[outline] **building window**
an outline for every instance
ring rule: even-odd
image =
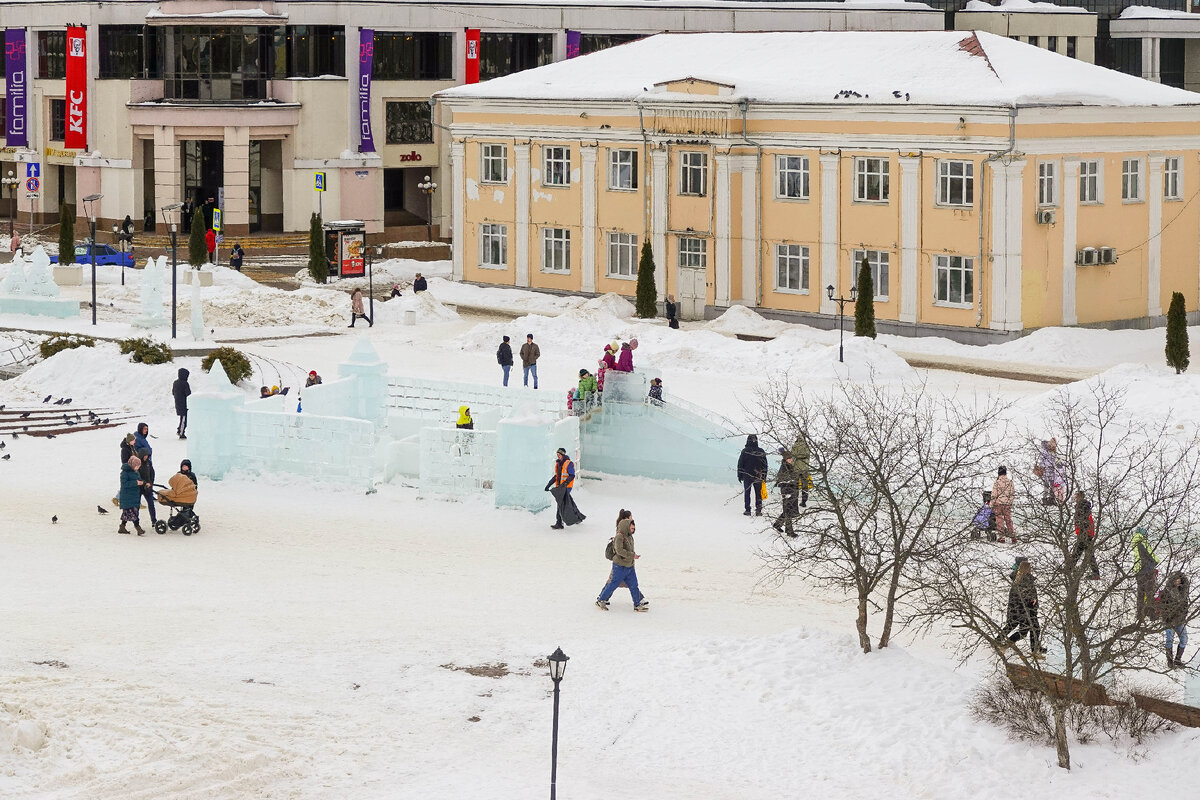
[[[951,160],[938,160],[937,164],[938,176],[938,192],[937,201],[939,205],[969,207],[973,205],[973,177],[974,163],[969,161]]]
[[[61,142],[65,140],[66,118],[66,112],[65,99],[50,99],[50,133],[49,137],[51,141]]]
[[[563,228],[544,228],[542,232],[543,248],[542,269],[547,272],[569,273],[570,269],[570,230]]]
[[[286,69],[284,28],[178,26],[156,30],[157,51],[161,56],[164,97],[174,101],[257,101],[268,97],[268,83],[273,75],[283,75]]]
[[[706,240],[694,237],[679,237],[679,258],[678,265],[682,268],[706,268]]]
[[[936,255],[935,260],[935,301],[940,304],[960,306],[970,306],[973,302],[973,258],[953,255]]]
[[[502,224],[481,224],[480,265],[485,268],[502,269],[506,268],[507,260],[507,226]]]
[[[482,32],[480,39],[480,80],[486,80],[549,64],[553,61],[553,34],[527,33],[496,33]]]
[[[1164,159],[1163,174],[1164,200],[1182,200],[1181,171],[1181,162],[1179,157],[1168,157]]]
[[[1031,45],[1035,47],[1039,47],[1040,45],[1039,36],[1029,36],[1027,42]]]
[[[638,188],[638,151],[631,149],[611,149],[609,153],[609,175],[608,188],[616,190],[634,190]]]
[[[372,76],[374,80],[453,80],[453,34],[436,32],[403,32],[377,31],[374,35],[374,46]]]
[[[1080,162],[1079,175],[1079,203],[1101,203],[1101,165],[1099,161],[1093,160]]]
[[[642,34],[599,34],[586,32],[581,34],[579,55],[585,55],[644,38]]]
[[[870,266],[874,292],[873,301],[886,301],[889,296],[890,277],[889,272],[890,252],[877,250],[854,250],[852,258],[852,275],[857,283],[857,277],[865,258]]]
[[[810,186],[809,158],[800,156],[776,156],[776,190],[778,198],[799,199],[808,199]]]
[[[481,149],[481,181],[485,183],[496,183],[503,184],[507,183],[507,146],[502,144],[482,144]]]
[[[681,159],[680,184],[680,195],[705,196],[707,188],[707,153],[699,152],[683,152],[679,155]]]
[[[562,146],[547,146],[542,148],[543,152],[543,175],[542,184],[548,186],[569,186],[571,182],[570,148]]]
[[[1058,36],[1048,36],[1047,39],[1047,49],[1052,52],[1057,52],[1058,48]]]
[[[1066,39],[1066,55],[1071,58],[1075,58],[1077,51],[1077,37],[1073,36],[1068,36]]]
[[[287,77],[315,77],[325,75],[345,77],[345,31],[343,26],[318,25],[314,26],[300,26],[286,27]]]
[[[887,202],[890,194],[889,177],[890,164],[889,160],[884,158],[855,158],[855,200],[861,202]]]
[[[638,238],[636,234],[613,232],[608,232],[608,264],[607,273],[610,277],[633,278],[637,276],[638,258]]]
[[[38,77],[46,79],[65,79],[66,37],[66,30],[37,31],[38,55]]]
[[[1052,206],[1057,205],[1056,171],[1057,162],[1039,162],[1038,167],[1038,183],[1037,202],[1039,207]]]
[[[1137,202],[1143,200],[1141,176],[1141,161],[1137,159],[1123,159],[1122,164],[1122,201]]]
[[[155,75],[157,65],[147,56],[154,51],[153,45],[155,38],[152,32],[147,34],[145,26],[135,25],[100,25],[98,31],[98,46],[99,52],[98,79],[137,79]],[[151,45],[148,54],[147,45]]]
[[[433,128],[431,110],[428,102],[420,101],[418,102],[389,102],[385,103],[386,144],[417,144],[433,142]]]
[[[809,251],[808,247],[792,244],[777,244],[775,256],[776,268],[776,289],[788,292],[809,292]]]

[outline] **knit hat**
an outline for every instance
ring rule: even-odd
[[[584,369],[580,369],[579,372],[579,376],[582,377],[588,374],[588,370]]]
[[[566,455],[567,453],[566,449],[561,447],[557,449],[556,453],[559,454]]]
[[[317,374],[318,373],[314,370],[311,370],[309,374],[311,376],[316,376]]]
[[[139,470],[142,463],[141,459],[140,459],[135,455],[130,457],[127,463],[135,471]]]

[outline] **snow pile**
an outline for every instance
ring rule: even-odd
[[[999,5],[993,5],[983,0],[969,0],[963,10],[969,12],[1039,13],[1069,13],[1082,14],[1093,13],[1083,8],[1067,6],[1062,6],[1047,2],[1036,2],[1032,0],[1002,0]]]
[[[747,306],[734,305],[715,319],[705,324],[707,329],[720,333],[735,335],[746,335],[762,337],[774,337],[796,328],[795,324],[773,320],[769,320]]]
[[[1037,397],[1024,399],[1015,405],[1014,416],[1020,418],[1043,414],[1050,398],[1064,393],[1088,406],[1094,403],[1094,393],[1099,386],[1122,389],[1126,419],[1146,421],[1168,419],[1177,425],[1176,430],[1189,436],[1200,431],[1200,375],[1176,375],[1172,369],[1164,365],[1120,364],[1096,376],[1059,387]]]
[[[429,290],[443,302],[461,306],[484,308],[519,314],[558,314],[579,306],[583,301],[581,297],[560,295],[498,287],[479,286],[436,278],[429,280]]]
[[[581,311],[598,311],[604,314],[621,319],[632,319],[636,310],[633,303],[621,296],[614,293],[609,293],[589,299],[578,306]]]
[[[1123,19],[1186,19],[1195,20],[1197,15],[1185,10],[1177,10],[1135,5],[1124,8],[1118,18]]]
[[[390,291],[393,285],[398,285],[404,288],[411,284],[417,273],[421,274],[432,282],[432,278],[449,278],[452,273],[452,264],[449,260],[429,261],[398,258],[373,262],[370,280],[365,273],[362,277],[344,278],[332,277],[326,286],[338,287],[344,290],[359,288],[366,292],[371,282],[376,292],[381,294]],[[296,277],[302,286],[320,286],[312,278],[308,270],[304,268],[296,273]]]
[[[377,324],[403,324],[403,314],[407,311],[415,311],[417,323],[456,320],[461,317],[455,310],[442,303],[429,292],[414,293],[410,293],[382,302],[378,300],[374,305]]]

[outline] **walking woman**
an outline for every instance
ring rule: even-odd
[[[636,524],[631,515],[625,518],[620,517],[613,543],[612,570],[609,579],[596,600],[596,605],[603,610],[609,610],[609,600],[616,588],[623,584],[627,586],[631,595],[635,611],[642,612],[648,611],[649,605],[639,588],[634,563],[640,556],[636,554],[634,547],[634,534],[636,530]]]
[[[1039,659],[1047,652],[1041,645],[1038,612],[1038,600],[1031,562],[1027,559],[1021,558],[1017,564],[1009,595],[1006,620],[1003,631],[1011,631],[1001,641],[1001,647],[1013,645],[1028,633],[1030,640],[1032,658]]]
[[[125,534],[132,533],[127,528],[127,523],[132,522],[138,535],[142,536],[145,532],[139,523],[139,513],[142,497],[142,481],[139,474],[141,466],[141,460],[134,454],[126,463],[122,465],[119,498],[119,504],[122,511],[118,533]]]

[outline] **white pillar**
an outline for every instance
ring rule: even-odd
[[[596,261],[597,242],[596,211],[596,176],[597,146],[581,146],[581,187],[582,193],[581,204],[582,246],[581,259],[581,293],[594,293],[596,289],[597,268]]]
[[[717,153],[715,157],[716,177],[715,218],[716,245],[715,262],[715,305],[722,308],[729,307],[731,276],[731,178],[730,174],[731,160],[728,154]]]
[[[921,158],[917,156],[901,156],[899,160],[901,172],[900,200],[901,204],[901,257],[899,322],[917,323],[919,304],[919,228],[920,192],[920,170]]]
[[[222,222],[226,230],[232,229],[234,235],[241,235],[239,231],[248,231],[249,221],[249,159],[250,149],[249,128],[244,126],[225,126],[224,131],[224,149],[223,162],[224,200],[222,212]]]
[[[655,277],[657,295],[662,297],[665,293],[666,258],[667,254],[666,241],[667,207],[670,191],[670,185],[668,180],[667,155],[666,150],[655,150],[651,152],[652,180],[649,189],[652,193],[652,248],[656,266]]]
[[[1147,186],[1149,207],[1147,254],[1147,315],[1152,318],[1162,316],[1161,301],[1161,248],[1164,156],[1159,153],[1149,155],[1148,162],[1149,181]]]
[[[156,215],[161,215],[161,207],[181,201],[180,160],[179,152],[180,146],[175,137],[175,129],[171,126],[156,126],[154,128],[153,147]],[[180,219],[182,211],[176,211],[170,217],[159,220],[167,225],[167,232],[172,219],[178,224],[177,230],[182,236],[183,226]]]
[[[738,166],[742,176],[742,215],[741,219],[742,265],[742,285],[741,298],[744,305],[757,306],[759,297],[759,276],[758,257],[761,247],[758,236],[757,206],[758,188],[758,160],[756,156],[746,156],[741,159]]]
[[[991,310],[989,327],[997,330],[1014,331],[1023,329],[1021,301],[1022,277],[1022,229],[1024,217],[1022,186],[1022,176],[1025,163],[1024,159],[1015,159],[1009,163],[993,162],[990,166],[992,173],[992,243],[991,284],[990,288]]]
[[[526,287],[530,285],[529,274],[530,187],[531,183],[530,160],[530,144],[517,142],[514,146],[516,164],[515,197],[516,212],[514,238],[515,286]]]
[[[464,143],[460,141],[453,141],[450,147],[450,158],[453,188],[452,193],[452,279],[460,282],[463,278],[465,234],[466,225],[465,218],[465,200]]]
[[[819,156],[821,171],[821,216],[820,243],[821,283],[817,288],[821,298],[821,313],[831,315],[836,313],[836,307],[826,294],[825,287],[829,285],[834,286],[835,296],[839,296],[840,287],[838,277],[838,241],[837,237],[839,204],[838,165],[839,167],[840,154],[823,154]]]
[[[1061,226],[1063,239],[1061,267],[1062,271],[1062,325],[1068,326],[1077,324],[1076,291],[1077,268],[1076,264],[1078,199],[1079,189],[1079,159],[1067,158],[1063,161],[1063,180],[1061,196]]]
[[[1141,39],[1142,50],[1141,52],[1142,78],[1159,83],[1161,79],[1160,52],[1160,39],[1156,37],[1146,37]]]

